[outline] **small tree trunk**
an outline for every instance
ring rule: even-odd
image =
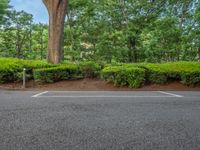
[[[18,25],[17,25],[16,29],[17,27],[16,36],[16,57],[19,58],[20,56],[21,51],[20,46],[20,35]]]
[[[67,8],[68,0],[43,0],[44,3],[48,10],[49,16],[49,33],[48,50],[48,54],[47,59],[49,63],[57,64],[61,62],[63,57],[63,40],[64,24]]]
[[[32,21],[30,21],[29,29],[30,27],[29,32],[29,50],[31,54],[32,52]]]
[[[40,52],[41,56],[41,61],[43,58],[43,26],[41,30],[40,44],[40,51],[41,53]]]
[[[129,41],[128,45],[129,51],[129,62],[133,63],[137,62],[137,58],[136,45],[136,39],[135,38],[131,38],[130,36],[128,43]]]

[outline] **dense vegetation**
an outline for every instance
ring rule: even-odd
[[[164,0],[134,0],[97,0],[93,1],[87,0],[70,0],[69,5],[69,9],[67,15],[67,19],[65,23],[64,58],[65,60],[76,61],[86,60],[90,61],[119,62],[127,63],[134,62],[158,62],[181,61],[198,61],[200,58],[200,0]],[[48,25],[39,23],[33,23],[33,16],[23,11],[18,12],[9,6],[8,0],[1,0],[0,5],[0,57],[14,57],[26,59],[45,59],[48,39]]]
[[[174,63],[153,64],[148,63],[138,64],[124,64],[112,66],[108,66],[104,68],[102,72],[103,76],[103,78],[116,84],[117,85],[126,85],[132,87],[139,87],[146,83],[147,85],[148,83],[163,84],[168,83],[174,81],[179,81],[184,84],[189,85],[196,85],[200,83],[200,63],[196,62],[172,62]],[[129,83],[129,81],[132,82],[136,82],[133,84]]]
[[[47,56],[48,24],[36,23],[33,22],[33,16],[23,11],[18,12],[9,5],[9,0],[1,0],[0,5],[0,58],[0,82],[4,83],[18,81],[22,80],[22,72],[23,68],[27,68],[27,79],[40,83],[52,83],[62,80],[86,78],[100,78],[113,83],[118,86],[128,86],[132,88],[137,88],[150,83],[163,84],[175,81],[179,81],[184,84],[189,85],[199,85],[200,83],[200,44],[200,0],[182,0],[178,1],[172,0],[159,0],[155,1],[137,0],[133,1],[129,0],[97,0],[93,1],[85,0],[70,0],[64,30],[64,52],[63,63],[55,65],[47,63],[45,60]]]
[[[39,83],[52,83],[63,80],[75,79],[90,78],[100,78],[113,83],[117,86],[128,86],[132,88],[137,88],[150,83],[163,84],[168,83],[174,81],[179,81],[184,84],[189,85],[195,86],[200,84],[200,63],[196,62],[178,62],[158,64],[145,63],[125,64],[108,64],[104,65],[93,62],[65,63],[57,65],[48,64],[44,61],[37,61],[27,60],[8,58],[0,58],[0,82],[3,83],[18,81],[22,80],[22,74],[23,68],[27,68],[27,79],[29,80],[33,79]]]

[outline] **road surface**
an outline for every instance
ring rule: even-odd
[[[5,150],[200,150],[200,92],[155,91],[121,92],[90,92],[44,91],[40,92],[32,91],[28,92],[18,91],[0,91],[0,149]]]

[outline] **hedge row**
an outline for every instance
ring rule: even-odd
[[[77,78],[80,72],[79,71],[77,65],[69,64],[71,65],[64,65],[56,67],[48,68],[38,69],[34,70],[34,79],[36,82],[45,83],[52,83],[57,81],[70,79],[75,78],[73,79]]]
[[[155,64],[140,63],[136,64],[120,64],[112,67],[117,68],[122,68],[125,70],[128,68],[141,68],[145,70],[145,83],[165,84],[166,83],[173,81],[179,81],[184,84],[189,85],[196,85],[200,84],[200,63],[198,62],[172,62],[174,63]],[[111,66],[107,66],[104,70],[108,70],[107,71],[107,75],[109,71],[108,71]],[[109,76],[111,77],[115,75],[111,68],[110,73],[110,74],[114,74]],[[102,77],[106,80],[107,80],[108,77]],[[104,73],[104,71],[103,70],[103,75]]]
[[[26,68],[27,70],[27,77],[29,78],[33,78],[32,73],[33,69],[47,67],[53,67],[53,65],[51,65],[43,61],[33,61],[25,60],[10,58],[0,58],[0,83],[12,82],[14,81],[21,80],[22,78],[22,74],[23,68]]]
[[[100,75],[100,71],[102,70],[102,66],[96,63],[92,62],[82,62],[74,64],[70,63],[65,63],[57,65],[55,65],[49,64],[43,61],[26,60],[11,58],[0,58],[0,83],[13,82],[15,81],[22,80],[23,70],[23,68],[26,68],[27,79],[34,79],[38,82],[47,83],[51,82],[55,82],[59,80],[62,80],[74,78],[92,78],[99,77]]]
[[[34,69],[34,78],[36,82],[45,83],[52,83],[58,81],[70,79],[90,78],[94,78],[99,77],[101,69],[102,69],[101,66],[93,62],[80,62],[82,63],[72,64],[66,64],[66,63],[58,65],[55,67],[39,69]]]
[[[103,68],[103,66],[101,66],[101,65],[91,61],[87,62],[83,62],[76,64],[78,65],[78,69],[79,69],[83,78],[92,78],[99,77],[100,75],[100,73]]]
[[[200,84],[200,63],[190,62],[177,62],[173,63],[157,64],[149,64],[142,66],[145,68],[146,68],[148,76],[148,81],[151,83],[164,84],[173,81],[179,81],[184,84],[189,85],[195,85]]]
[[[82,62],[73,64],[71,63],[65,63],[57,65],[52,65],[42,61],[25,60],[9,58],[0,58],[0,83],[11,82],[23,79],[22,78],[22,74],[23,68],[27,68],[27,79],[34,79],[38,82],[47,83],[55,82],[61,80],[83,78],[99,78],[100,76],[107,81],[112,82],[116,85],[133,87],[136,88],[141,86],[146,83],[150,83],[163,84],[173,81],[179,81],[184,84],[189,85],[200,85],[200,62],[178,62],[158,64],[139,63],[133,64],[122,64],[106,65],[104,68],[104,65],[93,62]]]
[[[111,67],[107,67],[102,70],[102,78],[109,82],[111,82],[115,84],[115,85],[122,86],[129,86],[131,88],[138,88],[143,85],[143,84],[145,80],[145,70],[141,68],[132,67],[116,66],[109,66]]]

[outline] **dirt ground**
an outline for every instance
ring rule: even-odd
[[[157,84],[146,85],[138,89],[131,89],[127,87],[115,87],[112,83],[108,83],[104,81],[95,79],[84,79],[80,80],[62,81],[56,83],[48,84],[38,84],[33,81],[31,81],[27,82],[27,86],[26,89],[22,89],[22,82],[10,83],[4,84],[0,84],[0,89],[3,90],[38,90],[59,91],[147,91],[162,90],[171,91],[169,90],[184,91],[200,91],[200,86],[196,87],[190,87],[177,82],[175,82],[163,85],[155,85]]]

